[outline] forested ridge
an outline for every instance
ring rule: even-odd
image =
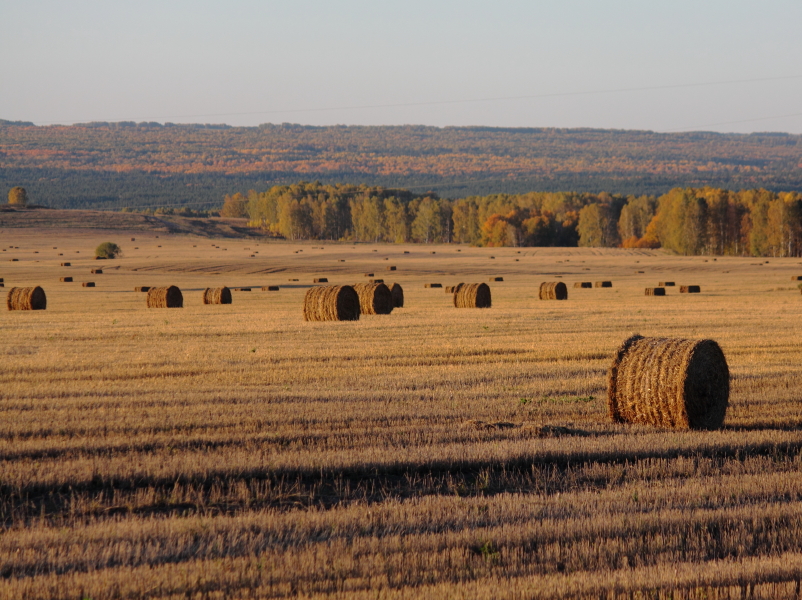
[[[417,194],[404,190],[361,185],[330,185],[302,182],[291,185],[274,186],[266,191],[227,195],[221,211],[222,216],[249,218],[250,224],[291,240],[321,239],[371,242],[464,243],[482,246],[565,246],[665,248],[686,255],[802,256],[802,192],[777,192],[760,189],[736,191],[714,188],[676,188],[658,197],[649,195],[633,196],[572,192],[538,192],[473,196],[452,200],[432,194]]]
[[[33,202],[50,206],[115,209],[124,207],[167,206],[214,207],[231,190],[242,192],[305,180],[317,180],[327,184],[361,182],[368,185],[435,193],[443,199],[500,193],[570,190],[640,195],[660,195],[675,187],[705,187],[802,191],[802,136],[783,134],[662,133],[618,130],[400,126],[305,126],[288,124],[241,127],[147,123],[94,123],[70,126],[40,126],[0,120],[0,184],[7,189],[17,185],[26,187]]]

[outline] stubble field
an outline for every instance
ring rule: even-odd
[[[4,229],[0,235],[0,274],[6,286],[42,285],[48,296],[47,311],[0,312],[0,598],[337,598],[740,597],[788,597],[798,593],[802,570],[802,421],[799,338],[802,298],[791,276],[802,275],[800,259],[676,257],[650,250],[469,248],[274,242],[133,234],[75,230]],[[606,415],[606,376],[613,354],[625,337],[635,334],[716,339],[727,356],[733,380],[725,428],[714,432],[680,432],[611,424]],[[358,322],[308,323],[302,319],[302,297],[316,276],[335,284],[363,282],[367,273],[404,286],[406,306],[386,316],[363,316]],[[442,289],[425,289],[425,283],[487,282],[492,275],[492,309],[456,309]],[[148,309],[134,286],[177,284],[184,293],[184,309]],[[234,292],[232,306],[203,306],[202,289],[222,285],[253,288]],[[559,278],[570,288],[565,302],[538,300],[538,283]],[[123,246],[123,259],[91,261],[94,246],[107,239]],[[644,297],[644,289],[667,279],[677,283],[665,297]],[[574,281],[612,280],[613,289],[573,289]],[[700,295],[679,294],[683,284],[700,284]]]

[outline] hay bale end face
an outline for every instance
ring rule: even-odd
[[[47,301],[45,293],[39,285],[34,287],[13,287],[9,289],[7,296],[7,306],[8,310],[45,310],[47,306]]]
[[[394,283],[390,286],[389,286],[393,300],[394,308],[404,308],[404,294],[403,289],[401,285],[397,283]]]
[[[180,290],[177,286],[170,286],[166,287],[160,287],[150,288],[147,293],[147,298],[146,300],[148,308],[179,308],[183,307],[183,296]]]
[[[313,283],[327,283],[328,281],[328,279],[324,277],[319,277],[321,278],[315,278],[313,279]]]
[[[675,286],[675,282],[671,281],[667,281],[663,282],[659,282],[658,285],[661,287],[671,287]]]
[[[489,286],[484,283],[475,283],[471,284],[459,284],[456,288],[453,297],[454,306],[458,308],[490,308],[492,304],[491,299],[491,294]]]
[[[599,281],[595,282],[595,287],[600,288],[611,288],[612,286],[612,282],[610,281]]]
[[[95,282],[82,282],[82,287],[87,287],[87,288],[91,287],[92,288],[96,287],[95,284]]]
[[[442,284],[440,283],[426,283],[425,285],[424,283],[424,288],[442,288]]]
[[[696,285],[689,285],[685,286],[680,286],[680,293],[700,293],[700,286]]]
[[[359,319],[360,313],[360,298],[352,286],[316,286],[307,290],[304,300],[303,313],[305,321],[354,321]]]
[[[655,287],[653,288],[645,288],[645,296],[666,296],[665,288],[659,287]]]
[[[390,314],[394,307],[394,303],[391,291],[387,286],[382,283],[362,283],[352,286],[359,298],[360,306],[360,314]]]
[[[134,288],[135,293],[136,292],[147,292],[150,290],[150,286],[138,286]]]
[[[60,278],[60,282],[72,282],[74,278],[67,276],[66,277],[62,277]]]
[[[539,297],[542,300],[567,300],[568,296],[567,291],[567,287],[564,282],[544,282],[540,284]]]
[[[722,426],[728,404],[729,390],[729,371],[725,356],[717,343],[712,340],[692,340],[677,338],[647,338],[636,335],[627,339],[617,351],[608,374],[608,412],[613,421],[621,423],[637,423],[677,429],[716,429]]]
[[[591,288],[593,287],[593,283],[591,282],[575,282],[574,284],[574,288]]]
[[[203,305],[214,304],[232,304],[232,297],[230,289],[224,286],[217,288],[206,288],[203,293]]]

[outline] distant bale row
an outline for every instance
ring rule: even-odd
[[[47,305],[47,300],[44,290],[38,286],[33,287],[13,287],[9,289],[7,296],[7,306],[8,310],[45,310]]]
[[[651,338],[635,335],[625,340],[616,354],[608,374],[608,413],[613,422],[646,424],[661,427],[689,429],[716,429],[722,426],[728,404],[729,388],[729,369],[724,355],[718,344],[712,340],[692,340],[676,338]]]
[[[183,307],[183,296],[179,288],[175,286],[169,286],[167,287],[161,287],[149,288],[147,295],[147,308],[178,308]]]
[[[384,283],[361,283],[352,286],[359,298],[360,310],[360,314],[390,314],[394,307],[394,303],[391,291]]]
[[[203,305],[216,304],[232,304],[232,297],[230,289],[224,286],[217,288],[206,288],[203,293]]]
[[[540,284],[539,295],[539,299],[544,300],[566,300],[568,296],[567,291],[567,286],[562,282],[544,282]]]
[[[470,284],[459,284],[453,296],[454,306],[458,308],[487,308],[491,307],[491,294],[489,286],[484,283],[474,283]]]
[[[360,315],[360,299],[353,287],[346,285],[342,286],[316,286],[309,289],[305,295],[303,308],[304,320],[309,321],[349,321],[358,320]]]

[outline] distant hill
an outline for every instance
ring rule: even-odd
[[[198,209],[219,206],[225,194],[304,180],[331,183],[362,183],[409,189],[416,192],[433,191],[448,198],[504,192],[549,191],[567,190],[629,194],[659,194],[677,186],[802,190],[802,135],[783,134],[662,133],[620,130],[397,126],[393,127],[270,125],[255,127],[231,127],[223,125],[178,125],[151,123],[94,123],[82,125],[37,127],[29,123],[0,121],[0,191],[19,184],[27,189],[32,201],[54,207],[108,208],[188,205]]]

